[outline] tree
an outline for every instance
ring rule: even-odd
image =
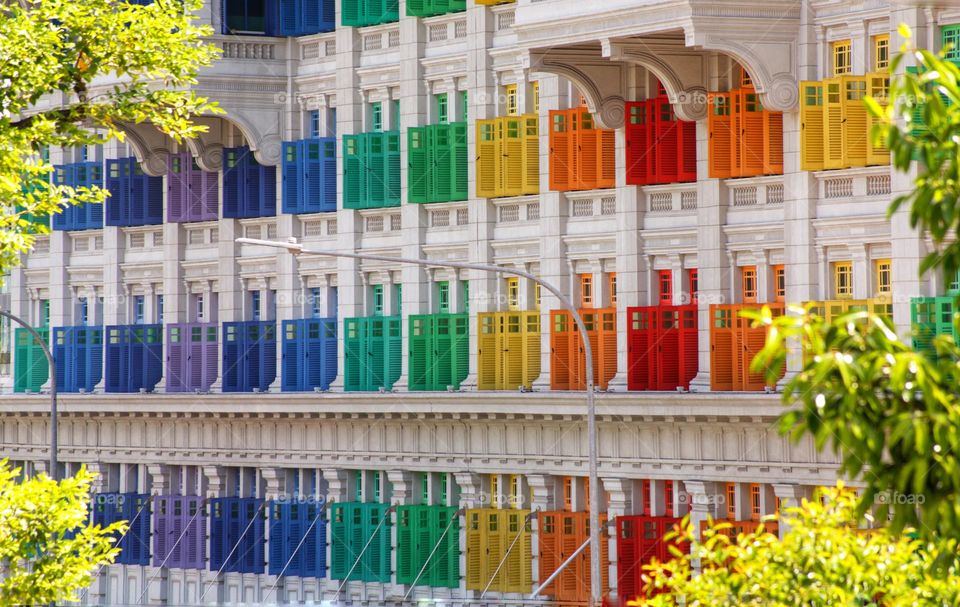
[[[0,273],[19,263],[19,254],[30,250],[36,235],[48,231],[39,219],[61,211],[70,204],[101,204],[107,193],[99,188],[72,188],[49,185],[52,168],[40,152],[50,146],[68,147],[97,144],[116,138],[124,140],[124,124],[150,123],[177,141],[204,131],[190,120],[193,115],[216,112],[216,105],[190,91],[200,68],[212,63],[220,50],[204,41],[212,29],[193,24],[191,13],[202,7],[202,0],[157,0],[145,5],[123,0],[22,0],[6,3],[0,14],[0,169]]]
[[[701,539],[687,522],[670,536],[698,540],[690,554],[678,555],[667,563],[652,563],[648,568],[648,599],[629,603],[649,607],[687,606],[722,607],[756,606],[761,607],[812,607],[845,605],[902,607],[960,605],[960,579],[953,570],[945,577],[932,576],[930,572],[933,557],[923,540],[893,533],[886,529],[858,531],[857,497],[840,483],[837,487],[823,491],[823,500],[806,500],[798,507],[788,508],[780,522],[790,525],[782,540],[758,527],[756,531],[730,538],[728,523],[720,523],[706,529]],[[699,561],[700,571],[694,576],[695,561]]]
[[[795,407],[781,418],[781,428],[795,437],[811,434],[819,448],[830,447],[841,455],[841,473],[864,483],[859,509],[861,515],[880,501],[882,518],[891,513],[894,532],[910,526],[927,538],[939,540],[944,561],[952,560],[960,533],[960,350],[950,336],[937,338],[935,356],[924,356],[912,350],[884,319],[865,313],[847,315],[830,324],[809,310],[792,309],[794,314],[775,319],[766,311],[755,318],[771,328],[766,346],[752,365],[775,380],[787,357],[787,343],[801,343],[805,365],[784,387],[784,402]],[[912,191],[891,203],[890,214],[908,204],[911,224],[933,240],[936,249],[923,260],[919,272],[938,270],[952,277],[960,266],[960,246],[954,237],[960,227],[960,159],[960,66],[941,55],[906,46],[890,63],[894,73],[909,55],[917,61],[917,68],[892,79],[888,106],[869,98],[868,110],[881,121],[873,136],[887,142],[897,170],[917,170]],[[910,30],[901,25],[900,34],[909,42]]]
[[[5,460],[0,463],[0,605],[16,605],[57,604],[74,599],[75,593],[89,585],[96,570],[113,562],[120,550],[112,546],[116,537],[126,531],[126,523],[118,523],[105,528],[87,524],[89,513],[91,474],[84,469],[74,477],[57,482],[44,475],[24,480],[19,479],[20,470],[10,468]]]

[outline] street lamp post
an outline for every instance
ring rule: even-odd
[[[6,311],[0,310],[0,316],[7,318],[25,328],[41,346],[48,363],[50,382],[50,402],[51,406],[50,431],[50,466],[49,477],[54,480],[59,480],[57,455],[58,447],[58,422],[56,373],[54,359],[47,343],[31,325],[22,319]]]
[[[491,265],[432,260],[420,258],[404,258],[371,254],[310,250],[292,238],[287,242],[280,242],[247,238],[236,238],[237,243],[286,249],[294,254],[324,256],[427,266],[436,266],[481,271],[518,276],[533,281],[553,294],[573,317],[579,330],[585,355],[588,447],[588,466],[590,505],[589,517],[591,560],[591,605],[598,606],[602,603],[599,507],[600,499],[597,463],[597,440],[593,370],[593,356],[586,327],[580,315],[567,297],[551,284],[530,273],[521,270]]]

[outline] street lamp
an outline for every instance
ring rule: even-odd
[[[58,447],[58,423],[56,370],[53,356],[47,343],[33,327],[22,319],[8,312],[0,310],[0,316],[7,318],[25,328],[37,342],[41,345],[49,366],[51,413],[50,446],[50,466],[49,477],[54,480],[59,480],[57,455]]]
[[[406,258],[369,254],[313,250],[307,249],[294,238],[281,242],[248,238],[237,238],[236,243],[285,249],[297,255],[313,255],[376,261],[391,263],[473,270],[518,276],[535,282],[553,294],[573,317],[578,328],[585,354],[588,448],[588,465],[590,506],[589,517],[591,560],[591,605],[598,606],[602,603],[600,530],[599,517],[599,485],[597,465],[597,442],[593,372],[593,356],[586,327],[580,315],[568,299],[553,285],[525,271],[492,265],[431,260],[420,258]]]

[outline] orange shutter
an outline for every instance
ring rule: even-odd
[[[568,191],[571,187],[570,176],[572,160],[570,156],[571,140],[572,135],[570,131],[569,112],[552,109],[549,113],[550,123],[549,146],[549,177],[550,189],[556,191]]]
[[[731,93],[711,93],[709,101],[708,118],[709,144],[709,178],[729,178],[732,173],[732,167],[731,152],[733,144],[733,126],[731,112]]]

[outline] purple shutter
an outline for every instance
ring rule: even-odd
[[[185,184],[184,173],[185,169],[184,162],[188,154],[181,153],[168,155],[167,186],[167,218],[168,222],[181,222],[185,220],[185,213],[184,208],[185,202]]]
[[[204,327],[203,378],[202,376],[203,388],[208,391],[217,378],[219,357],[218,338],[219,329],[217,323],[207,323]]]
[[[189,366],[188,372],[190,390],[207,389],[203,384],[204,342],[205,338],[203,325],[198,323],[189,324],[189,356],[188,354]]]
[[[183,547],[183,568],[205,569],[206,543],[206,514],[204,510],[203,498],[199,497],[184,497],[185,510],[184,526],[186,533],[182,541]]]
[[[153,566],[158,567],[162,565],[167,557],[169,551],[170,543],[169,537],[172,531],[172,513],[170,507],[170,498],[163,496],[155,496],[153,505],[154,529],[153,538],[154,542],[153,551]]]
[[[201,175],[201,211],[200,220],[214,220],[218,219],[219,205],[219,182],[220,172],[215,172],[201,171],[198,165],[197,169]]]
[[[184,373],[184,336],[181,325],[168,325],[166,341],[167,351],[166,359],[167,365],[166,371],[167,383],[167,392],[182,392],[186,390],[183,373]]]

